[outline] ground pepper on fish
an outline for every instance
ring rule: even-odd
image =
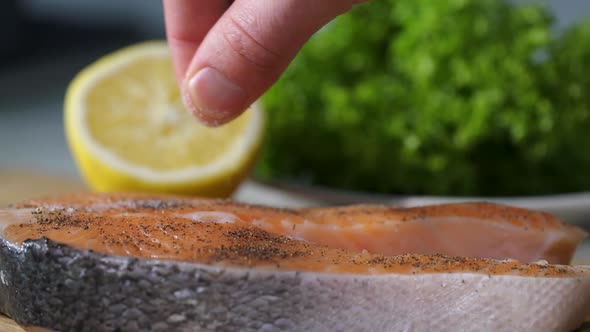
[[[569,275],[570,270],[553,266],[496,261],[439,255],[408,255],[386,256],[335,249],[275,234],[256,227],[249,223],[259,216],[282,214],[282,218],[299,220],[319,216],[330,216],[330,212],[353,220],[356,215],[372,217],[370,222],[382,223],[404,211],[402,221],[422,220],[430,215],[445,216],[454,214],[465,215],[477,214],[483,218],[506,218],[512,221],[526,220],[526,215],[513,208],[506,209],[483,203],[457,209],[438,207],[404,209],[381,206],[353,208],[344,207],[331,210],[313,209],[302,210],[274,209],[216,200],[162,199],[147,196],[137,200],[122,195],[120,199],[111,198],[105,202],[97,198],[80,199],[67,208],[57,207],[56,203],[35,205],[28,223],[10,226],[6,230],[7,234],[15,229],[28,238],[18,238],[21,242],[28,239],[46,237],[61,243],[100,252],[140,258],[170,260],[235,266],[239,267],[270,266],[282,269],[302,271],[319,271],[349,273],[398,273],[407,274],[437,272],[448,273],[465,272],[476,272],[484,274],[536,274],[550,276]],[[190,217],[190,212],[222,211],[236,216],[236,220],[231,222],[200,221]],[[88,249],[76,237],[95,242]],[[97,205],[82,206],[90,201]],[[67,238],[69,233],[76,234],[73,238]],[[548,226],[555,221],[547,220]]]

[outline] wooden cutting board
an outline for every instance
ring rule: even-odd
[[[10,204],[19,202],[27,199],[45,196],[74,192],[87,191],[86,186],[76,177],[62,174],[42,172],[43,171],[16,169],[4,169],[0,168],[0,207],[4,207]]]
[[[24,332],[25,330],[23,329],[12,320],[4,316],[0,316],[0,331],[5,332]]]

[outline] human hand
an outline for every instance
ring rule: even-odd
[[[163,0],[165,14],[167,38],[171,51],[177,79],[182,91],[184,102],[187,108],[205,124],[211,126],[218,126],[228,122],[237,117],[267,90],[276,81],[310,36],[335,17],[350,10],[352,6],[368,0],[167,0]]]

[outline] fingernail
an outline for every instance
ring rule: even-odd
[[[197,72],[192,78],[189,78],[184,97],[190,99],[184,101],[189,104],[191,111],[203,122],[207,125],[216,126],[228,122],[238,115],[246,101],[247,95],[245,91],[239,86],[230,80],[224,75],[216,69],[210,67],[206,67]]]

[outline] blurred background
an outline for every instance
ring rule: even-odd
[[[12,195],[4,200],[14,200],[19,190],[29,191],[39,187],[37,181],[49,181],[48,187],[66,190],[79,187],[76,170],[67,147],[62,126],[63,97],[67,86],[76,73],[103,55],[133,43],[146,40],[165,38],[163,15],[160,1],[132,0],[71,1],[65,0],[3,0],[0,5],[0,91],[0,180],[6,191]],[[297,166],[318,164],[317,156],[303,156],[307,151],[303,151],[299,160],[287,160],[283,147],[270,146],[265,151],[261,166],[257,171],[261,178],[284,175],[293,170],[294,178],[314,184],[330,186],[341,181],[342,187],[347,190],[378,191],[382,194],[434,194],[438,195],[487,194],[517,194],[525,186],[531,190],[521,192],[522,195],[540,193],[545,194],[554,193],[548,183],[555,183],[555,189],[561,184],[559,175],[547,177],[553,166],[562,171],[577,160],[568,160],[568,164],[550,165],[549,171],[541,167],[532,170],[520,169],[523,174],[514,173],[512,169],[507,168],[507,176],[516,179],[511,184],[528,173],[534,175],[539,171],[540,181],[533,177],[520,187],[493,187],[497,183],[507,183],[495,180],[496,173],[490,172],[488,183],[477,183],[481,187],[463,188],[450,180],[459,179],[470,173],[450,163],[445,170],[431,171],[447,157],[429,154],[426,149],[424,160],[419,154],[409,157],[405,164],[397,164],[401,157],[408,156],[409,150],[401,150],[390,160],[399,172],[399,180],[383,181],[384,177],[371,167],[380,163],[380,159],[371,161],[370,149],[365,146],[358,147],[360,153],[366,153],[370,162],[361,165],[364,169],[354,170],[354,161],[341,159],[351,167],[339,169],[340,173],[331,171],[322,173],[322,163],[326,155],[321,154],[317,173]],[[578,21],[590,18],[590,2],[586,0],[557,0],[539,1],[513,1],[519,3],[539,3],[545,5],[556,20],[550,27],[557,36]],[[273,101],[300,97],[301,90],[289,96],[289,82],[284,82],[268,97],[267,108],[271,111],[270,136],[275,135],[271,141],[290,143],[289,139],[310,136],[301,131],[286,132],[280,118],[291,111],[273,110]],[[533,17],[537,10],[521,11],[518,18],[511,18],[516,30],[532,34],[519,39],[511,35],[511,31],[497,31],[505,35],[497,38],[499,42],[513,38],[505,43],[512,52],[511,46],[519,47],[536,38],[535,33],[541,31],[543,18]],[[488,17],[502,11],[490,1],[485,1],[486,5],[480,5],[473,1],[466,1],[476,8],[490,9],[490,12],[475,13],[482,16],[472,22],[494,22]],[[412,27],[410,23],[403,23],[404,11],[412,8],[412,1],[400,1],[401,5],[396,10],[401,26],[411,29],[427,31],[426,21],[422,27]],[[319,106],[327,108],[339,105],[339,92],[328,85],[322,97],[325,103]],[[589,52],[584,54],[590,47],[578,49],[570,47],[561,63],[567,67],[567,56],[572,55],[579,61],[590,63]],[[423,138],[410,135],[406,137],[395,137],[394,143],[409,149],[418,145]],[[314,60],[313,56],[325,51],[317,43],[309,48],[300,63]],[[452,5],[433,5],[432,10],[440,10],[459,15],[470,15],[469,10],[453,11]],[[459,24],[467,24],[467,30],[475,29],[469,17],[446,18],[457,24],[451,29],[459,29]],[[319,139],[347,149],[346,141],[325,135]],[[307,74],[295,65],[291,73],[300,74],[291,81],[299,87],[306,85],[297,80]],[[583,179],[590,184],[590,174],[587,169],[579,170],[573,182]],[[399,52],[407,52],[403,59],[413,59],[412,48],[406,45],[397,45]],[[362,63],[354,59],[366,60],[370,55],[360,55],[356,58],[354,52],[349,52],[351,64]],[[396,23],[387,22],[383,28],[373,26],[377,32],[390,27],[394,33],[398,33]],[[346,126],[356,122],[338,123],[347,116],[344,112],[336,115],[337,125]],[[363,22],[362,18],[378,14],[378,10],[358,14],[357,21]],[[428,15],[426,2],[419,2],[423,4],[413,9],[424,11],[415,15]],[[473,142],[487,144],[486,139],[504,135],[503,131]],[[313,121],[329,127],[334,119],[327,116],[321,121]],[[33,179],[25,190],[19,176]],[[507,129],[519,131],[515,123],[527,121],[520,119],[510,120],[513,126]],[[31,171],[52,174],[50,179],[41,175],[36,179]],[[578,67],[572,66],[568,70],[583,78],[588,75],[577,72]],[[338,45],[338,38],[332,38],[331,42],[347,51],[355,48]],[[387,93],[373,93],[372,99],[388,97]],[[351,102],[357,106],[363,103],[362,94]],[[501,87],[511,79],[504,77],[495,83]],[[358,159],[363,154],[358,154],[351,148],[349,157]],[[566,191],[578,191],[568,183],[561,187]],[[590,205],[586,199],[578,200],[572,205]],[[590,113],[583,107],[577,108],[584,117]],[[510,164],[515,155],[515,151],[507,151],[512,154],[505,163]],[[311,109],[309,100],[297,105]],[[568,155],[561,148],[554,148],[557,154]],[[302,123],[291,127],[297,129],[305,128],[307,124]],[[387,2],[374,0],[376,6],[385,6]],[[567,140],[556,136],[554,141],[560,144]],[[501,30],[502,26],[492,27],[490,36],[494,34],[496,29]],[[460,166],[466,166],[465,161],[455,157]],[[387,44],[388,40],[377,40],[376,45]],[[378,135],[363,135],[381,141]],[[576,46],[575,33],[569,43]],[[319,91],[314,84],[309,84],[310,90]],[[394,167],[386,166],[385,171],[390,174]],[[477,181],[464,181],[475,184],[482,177],[473,176]],[[490,188],[497,191],[483,192],[481,188]],[[430,181],[427,176],[432,176],[441,181]],[[366,183],[374,186],[355,186],[359,183]],[[279,137],[280,133],[286,133],[292,137]],[[356,33],[365,33],[362,25]],[[406,187],[394,187],[400,183],[409,185]],[[558,91],[553,85],[545,89]],[[585,162],[590,160],[590,153],[588,158],[579,157]],[[360,71],[370,72],[370,68],[366,70],[361,66]],[[576,146],[570,146],[572,150],[581,150]],[[462,150],[450,150],[460,155]],[[588,93],[582,90],[581,94],[584,98]],[[403,36],[412,43],[411,36]],[[529,96],[521,96],[525,103]],[[327,178],[333,174],[341,178]],[[367,178],[366,174],[374,174],[373,178]],[[379,102],[368,100],[379,107]],[[355,125],[364,126],[362,120]],[[381,189],[378,185],[391,185]],[[298,158],[298,153],[288,153]],[[449,0],[449,4],[461,1]],[[554,117],[552,121],[559,121],[559,117]],[[436,137],[425,138],[436,141]],[[425,189],[424,184],[433,186]],[[486,51],[474,50],[480,54]],[[343,69],[335,65],[337,71]],[[551,74],[559,76],[559,71]],[[419,100],[426,99],[416,95]],[[314,83],[320,84],[321,78]],[[469,156],[476,159],[479,155]],[[506,61],[512,59],[507,55]],[[463,33],[463,38],[469,33]],[[454,40],[451,34],[449,40]],[[587,188],[577,188],[583,191]]]
[[[76,170],[68,152],[62,126],[63,99],[67,85],[77,72],[106,53],[139,41],[165,38],[161,1],[136,0],[126,1],[111,0],[103,1],[49,1],[3,0],[0,4],[0,87],[0,168],[39,168],[63,174],[75,174]]]
[[[0,91],[0,168],[40,168],[61,173],[71,174],[76,172],[65,143],[62,126],[62,102],[67,84],[78,71],[102,55],[132,43],[149,39],[159,39],[165,36],[161,2],[156,0],[103,0],[99,1],[39,0],[3,0],[0,4]],[[557,29],[590,14],[590,2],[583,0],[552,0],[546,2],[558,18]]]

